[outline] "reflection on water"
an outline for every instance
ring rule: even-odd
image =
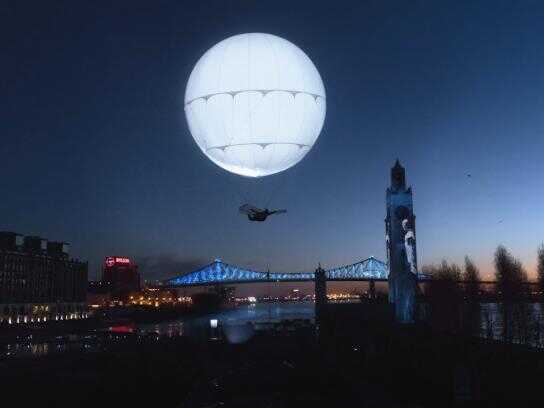
[[[129,339],[137,339],[141,341],[157,341],[160,337],[173,338],[183,336],[188,336],[199,339],[222,339],[234,343],[244,342],[251,338],[257,330],[273,328],[281,322],[291,321],[290,327],[303,324],[308,326],[312,324],[314,317],[314,304],[310,302],[292,302],[294,303],[260,304],[246,304],[212,313],[198,316],[187,316],[174,321],[155,324],[136,324],[112,326],[105,331],[96,331],[90,334],[61,336],[38,342],[30,336],[22,337],[18,341],[4,345],[0,344],[0,358],[13,357],[38,357],[50,354],[70,352],[96,352],[105,350],[117,342]]]
[[[315,316],[313,302],[293,302],[289,303],[268,303],[246,304],[196,317],[185,317],[175,321],[149,325],[141,325],[137,328],[143,332],[154,332],[160,335],[165,335],[170,336],[174,333],[179,333],[179,335],[198,335],[199,330],[208,330],[213,325],[225,326],[234,325],[243,325],[247,323],[251,323],[255,324],[259,327],[263,326],[267,323],[279,323],[286,320],[305,320],[312,324]]]
[[[158,336],[164,336],[169,338],[183,336],[185,333],[184,328],[185,322],[180,320],[175,321],[157,324],[150,324],[138,326],[138,333],[143,334],[154,334]]]
[[[199,339],[217,339],[222,338],[233,343],[239,343],[247,340],[252,337],[255,331],[276,329],[277,330],[286,329],[280,324],[287,322],[291,322],[290,326],[308,326],[314,323],[314,302],[287,302],[285,303],[269,303],[247,304],[195,317],[185,317],[175,321],[156,324],[140,325],[138,329],[140,333],[148,333],[152,332],[158,335],[172,337],[178,335],[188,336]]]
[[[526,328],[529,338],[527,343],[537,347],[544,347],[544,309],[541,304],[537,303],[524,304],[528,306],[525,315],[513,317],[513,326],[510,330],[514,331],[513,340],[516,343],[520,342],[514,333],[517,329],[517,325],[522,324],[518,320],[522,319],[527,326]],[[496,303],[487,303],[481,305],[481,315],[480,336],[486,338],[498,340],[502,340],[503,322],[503,317],[501,311],[500,305]]]
[[[244,304],[232,308],[198,316],[187,316],[174,321],[155,324],[146,324],[111,327],[107,332],[96,332],[79,336],[73,335],[56,337],[47,341],[36,341],[30,336],[13,343],[0,345],[0,358],[23,356],[38,357],[54,353],[75,352],[96,352],[104,350],[110,345],[116,342],[135,338],[142,341],[155,341],[162,337],[172,338],[186,336],[198,339],[220,339],[234,343],[245,342],[260,330],[270,330],[285,334],[303,327],[309,327],[315,322],[314,302],[294,302],[292,303],[272,303]],[[492,303],[481,305],[481,336],[486,338],[501,339],[502,329],[502,320],[499,305]],[[544,309],[538,304],[531,304],[529,309],[532,313],[532,323],[544,329]],[[544,334],[530,342],[536,346],[544,347]]]
[[[86,352],[95,352],[101,350],[100,343],[92,336],[86,336],[94,338],[87,338],[86,341],[80,341],[70,342],[65,340],[38,342],[37,343],[24,341],[6,344],[0,353],[0,357],[39,357],[56,353],[64,353],[69,351]]]

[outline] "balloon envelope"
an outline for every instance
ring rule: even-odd
[[[189,78],[185,95],[185,112],[191,134],[200,148],[209,159],[224,169],[236,174],[251,177],[260,177],[277,173],[287,169],[299,162],[313,146],[323,126],[326,109],[325,91],[320,75],[312,62],[302,50],[288,41],[270,34],[253,33],[238,35],[225,39],[208,50],[198,61]]]

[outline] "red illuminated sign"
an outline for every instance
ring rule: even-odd
[[[106,257],[105,261],[105,265],[108,267],[112,267],[117,264],[126,264],[124,265],[130,264],[130,259],[125,257]]]

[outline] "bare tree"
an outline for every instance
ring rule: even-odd
[[[527,280],[527,275],[520,261],[513,257],[504,246],[500,245],[495,252],[495,275],[497,282],[497,288],[500,299],[500,307],[503,325],[502,330],[502,337],[504,341],[512,342],[516,340],[524,342],[528,340],[532,317],[531,309],[527,302],[526,284]]]
[[[479,298],[480,284],[480,274],[478,269],[469,257],[465,255],[465,266],[463,276],[465,300],[463,318],[463,328],[467,335],[479,335],[481,330],[481,310]]]
[[[544,298],[544,244],[542,244],[538,247],[537,254],[537,276],[539,287],[540,296]]]
[[[513,299],[512,298],[513,288],[512,290],[513,282],[514,268],[515,261],[512,256],[502,244],[496,249],[495,256],[495,275],[497,282],[497,291],[501,300],[502,330],[502,337],[504,341],[511,341],[512,336],[511,335],[511,311]]]
[[[540,304],[539,316],[536,316],[535,321],[534,329],[535,344],[542,346],[543,342],[542,333],[543,329],[542,324],[542,320],[544,317],[544,243],[538,247],[537,252],[537,272],[538,292],[538,296]]]
[[[481,279],[479,270],[473,262],[468,256],[465,256],[465,267],[463,275],[463,280],[465,283],[465,292],[468,298],[476,299],[479,295],[480,283],[479,283]]]
[[[430,322],[433,328],[441,331],[458,332],[461,326],[460,322],[462,298],[462,291],[460,286],[461,274],[461,269],[455,264],[449,264],[444,259],[439,266],[427,266],[421,269],[430,275],[431,279],[427,287],[427,297],[429,302]]]

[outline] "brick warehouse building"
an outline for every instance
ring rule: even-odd
[[[54,320],[67,320],[78,319],[87,317],[86,304],[86,294],[88,271],[88,263],[69,258],[69,244],[62,242],[49,242],[43,238],[32,236],[24,236],[11,232],[0,232],[0,324],[9,324],[43,322]]]

